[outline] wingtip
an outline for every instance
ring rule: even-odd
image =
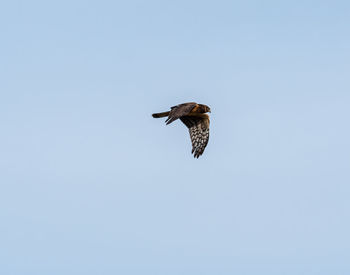
[[[173,122],[175,120],[171,118],[167,118],[165,122],[166,124],[167,125]]]
[[[192,153],[193,154],[194,152],[194,155],[193,155],[195,159],[196,157],[197,159],[203,154],[199,152],[194,150],[193,148]]]

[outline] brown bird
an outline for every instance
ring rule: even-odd
[[[209,127],[210,121],[207,112],[211,112],[210,108],[207,105],[199,104],[192,102],[180,104],[172,107],[171,106],[171,110],[166,112],[151,114],[155,118],[167,117],[166,121],[165,121],[167,125],[171,123],[177,119],[179,119],[188,127],[192,144],[192,152],[195,158],[197,158],[203,154],[204,150],[208,143],[209,137]]]

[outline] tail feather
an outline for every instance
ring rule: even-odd
[[[152,117],[155,118],[159,118],[168,116],[170,112],[168,111],[166,112],[156,113],[152,114]]]

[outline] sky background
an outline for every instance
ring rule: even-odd
[[[155,275],[235,274],[250,275],[350,275],[350,77],[350,1],[96,1],[13,1],[0,2],[0,125],[0,273],[6,275],[134,274]],[[172,106],[190,100],[211,106],[211,137],[204,155],[197,160],[192,157],[188,131],[179,121],[166,127],[163,119],[153,119],[150,113],[164,111]]]

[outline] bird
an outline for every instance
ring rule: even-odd
[[[206,105],[193,102],[187,102],[171,107],[169,111],[158,113],[153,113],[152,116],[154,118],[158,118],[167,117],[166,121],[166,125],[171,123],[178,119],[179,119],[188,127],[192,145],[192,150],[191,152],[194,156],[194,158],[199,158],[203,153],[208,143],[209,139],[209,129],[210,121],[209,116],[207,112],[211,113],[210,107]]]

